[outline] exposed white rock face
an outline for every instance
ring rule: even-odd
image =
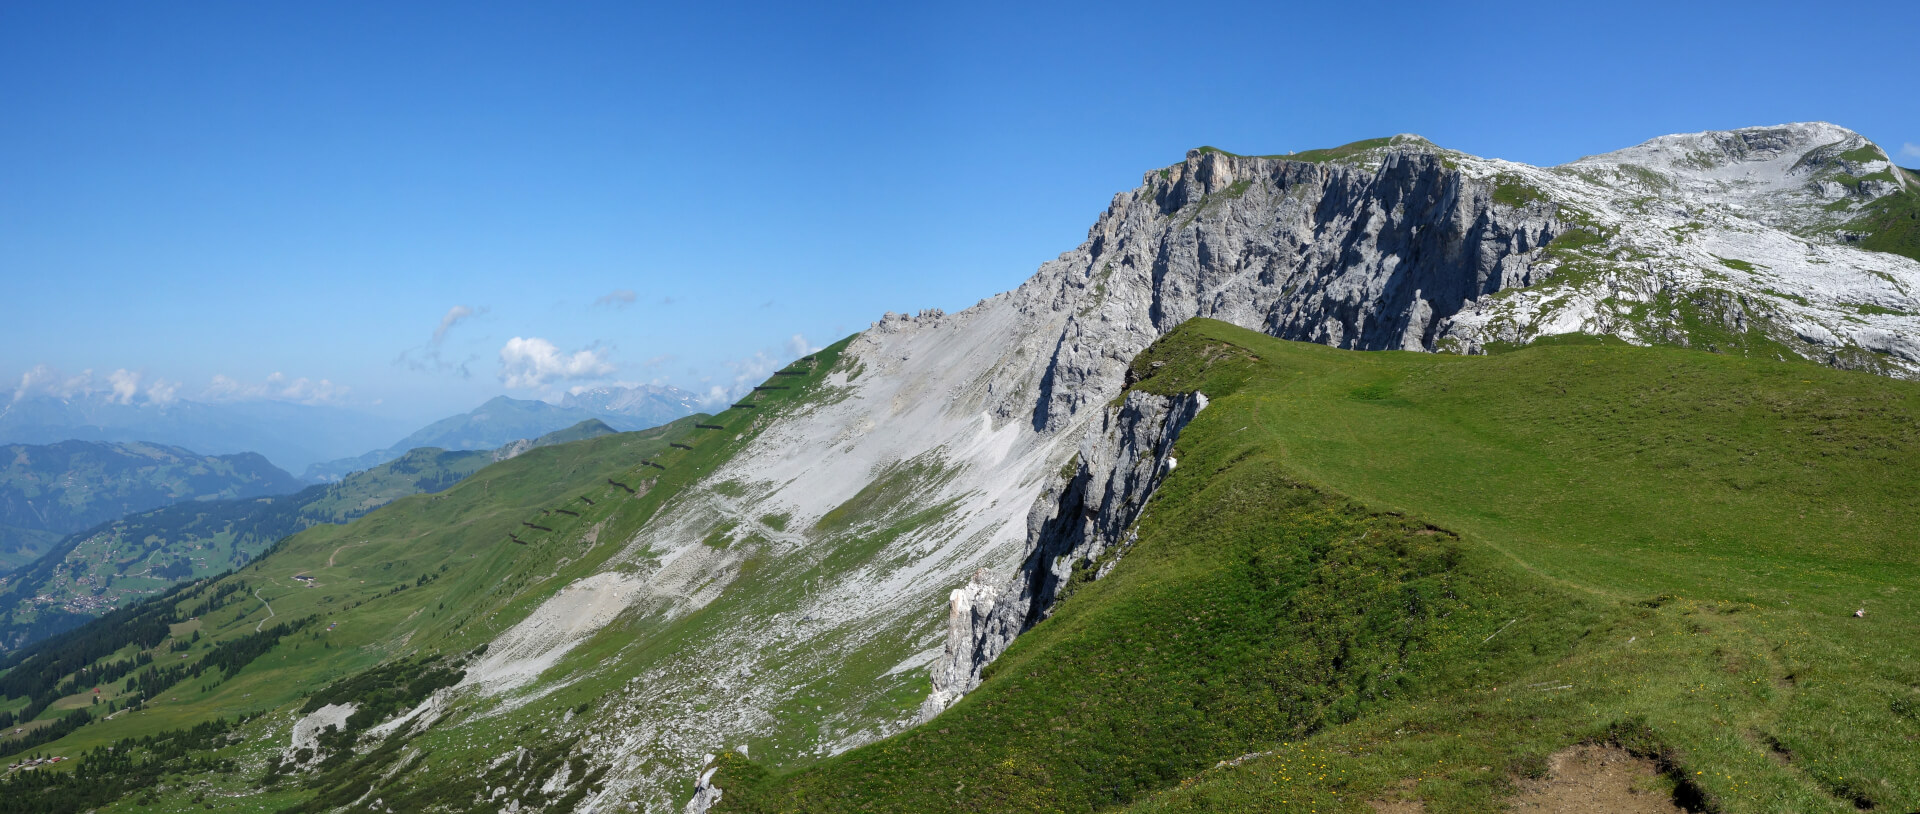
[[[1060,593],[1077,569],[1090,568],[1089,579],[1105,575],[1133,541],[1133,527],[1158,484],[1173,467],[1172,450],[1180,432],[1208,402],[1202,393],[1168,398],[1137,391],[1128,393],[1124,403],[1108,410],[1101,428],[1082,442],[1073,472],[1041,494],[1029,513],[1025,557],[1012,576],[996,584],[985,571],[977,572],[967,585],[950,595],[948,637],[943,657],[931,667],[932,692],[920,711],[922,720],[932,718],[979,684],[982,670],[1020,634],[1049,615]]]
[[[1917,180],[1895,166],[1882,150],[1854,132],[1830,124],[1813,123],[1661,137],[1641,145],[1549,169],[1462,157],[1462,172],[1524,185],[1559,207],[1565,219],[1602,238],[1585,250],[1552,252],[1536,267],[1536,284],[1481,298],[1439,327],[1437,347],[1472,352],[1494,341],[1524,343],[1540,336],[1577,331],[1612,334],[1636,343],[1667,342],[1719,350],[1728,340],[1771,353],[1904,377],[1920,376],[1920,356],[1911,343],[1886,339],[1920,335],[1920,262],[1900,256],[1854,249],[1846,224],[1875,199],[1909,188]]]
[[[923,711],[936,713],[978,683],[979,669],[1046,613],[1076,566],[1096,577],[1112,567],[1145,500],[1168,470],[1173,439],[1205,401],[1133,395],[1111,412],[1129,360],[1182,321],[1205,315],[1278,336],[1349,348],[1478,351],[1493,343],[1575,331],[1615,334],[1631,341],[1702,342],[1701,324],[1721,334],[1770,336],[1786,353],[1900,374],[1920,370],[1920,262],[1852,248],[1838,226],[1892,182],[1844,178],[1905,178],[1881,158],[1861,161],[1862,138],[1825,124],[1670,138],[1551,170],[1465,156],[1410,137],[1321,163],[1196,151],[1114,199],[1081,246],[1045,264],[1023,285],[956,314],[887,315],[849,346],[818,399],[758,422],[758,436],[698,486],[678,495],[611,557],[603,574],[579,580],[501,636],[462,686],[485,714],[511,714],[516,705],[591,674],[623,688],[588,716],[561,724],[606,776],[582,811],[683,809],[673,790],[704,771],[701,755],[804,725],[819,735],[799,750],[754,749],[771,766],[833,754],[904,729],[920,716],[868,687],[904,687],[932,651],[933,694]],[[698,619],[698,632],[566,672],[569,651],[619,618],[646,632]],[[1577,230],[1593,237],[1577,252],[1547,245]],[[449,708],[435,728],[458,727],[476,716]],[[856,501],[869,488],[889,496],[882,502]]]
[[[292,728],[290,745],[283,754],[283,761],[290,763],[298,763],[297,753],[304,749],[311,750],[310,761],[315,762],[325,757],[319,750],[319,734],[330,728],[345,730],[347,721],[357,709],[357,704],[327,704],[299,719]]]
[[[718,803],[724,791],[711,783],[718,768],[705,768],[696,781],[695,791],[683,808],[683,814],[705,814],[714,804]]]
[[[534,448],[532,439],[518,439],[500,447],[493,452],[493,461],[502,461],[514,458]]]
[[[977,571],[965,585],[952,591],[949,596],[947,633],[942,655],[930,668],[932,691],[922,706],[920,716],[922,720],[930,718],[956,702],[979,683],[981,669],[1011,641],[1011,637],[992,636],[990,642],[988,633],[996,601],[1006,581],[983,568]]]

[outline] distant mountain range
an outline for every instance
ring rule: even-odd
[[[345,523],[408,495],[443,491],[488,465],[542,447],[612,434],[616,431],[596,418],[532,439],[518,439],[497,450],[414,449],[373,467],[352,473],[334,483],[312,485],[302,489],[292,477],[276,470],[282,490],[269,497],[222,495],[236,499],[191,501],[133,513],[60,540],[41,558],[0,579],[0,651],[16,648],[72,627],[129,602],[161,592],[178,582],[207,576],[244,565],[284,537],[322,523]]]
[[[650,428],[697,412],[697,397],[689,392],[668,386],[645,385],[637,387],[601,387],[566,396],[560,404],[501,396],[490,400],[470,412],[441,419],[384,448],[307,467],[302,476],[309,482],[328,482],[393,459],[412,449],[432,447],[450,450],[491,450],[521,439],[534,438],[590,420],[601,420],[617,432]]]
[[[145,402],[123,403],[109,395],[99,393],[69,398],[25,394],[0,404],[0,443],[47,444],[70,440],[153,443],[183,447],[205,454],[258,452],[279,467],[296,472],[318,462],[353,454],[406,430],[406,423],[330,406],[270,401],[207,403],[181,400],[162,405]]]
[[[117,517],[183,501],[239,498],[296,492],[304,484],[254,452],[208,457],[180,447],[146,443],[121,443],[70,440],[48,445],[12,444],[0,447],[0,575],[32,561],[64,536]]]
[[[631,387],[600,387],[569,394],[562,399],[560,407],[584,410],[603,417],[613,417],[646,427],[658,426],[697,412],[700,406],[698,397],[692,393],[671,386],[643,385]]]

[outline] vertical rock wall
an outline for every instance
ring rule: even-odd
[[[1172,328],[1192,317],[1211,317],[1279,337],[1354,349],[1431,350],[1446,331],[1448,319],[1479,296],[1530,283],[1543,246],[1564,230],[1553,203],[1497,201],[1494,184],[1464,175],[1436,148],[1416,140],[1382,153],[1376,166],[1329,164],[1192,151],[1183,164],[1147,174],[1143,186],[1115,197],[1080,249],[1048,264],[1018,292],[1029,308],[1066,315],[1031,407],[1033,425],[1043,431],[1059,427],[1080,408],[1118,389],[1112,381],[1128,360]]]
[[[979,684],[982,669],[1002,652],[1014,638],[1049,615],[1061,591],[1078,572],[1083,579],[1101,577],[1133,541],[1132,527],[1155,489],[1177,463],[1171,452],[1180,432],[1208,402],[1200,392],[1172,398],[1134,391],[1118,406],[1109,410],[1101,427],[1085,438],[1069,474],[1037,498],[1028,516],[1028,539],[1024,558],[1010,579],[997,583],[984,569],[950,595],[948,638],[943,655],[931,668],[933,691],[921,709],[922,719],[934,716]]]

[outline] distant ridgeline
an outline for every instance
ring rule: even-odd
[[[632,388],[607,387],[569,395],[559,404],[499,396],[468,412],[438,420],[383,449],[348,458],[317,463],[306,468],[302,476],[309,481],[327,481],[386,462],[414,448],[433,447],[451,450],[492,450],[519,441],[567,433],[594,422],[604,423],[612,431],[631,431],[660,425],[695,412],[697,399],[693,394],[670,387],[647,386]]]
[[[493,460],[490,452],[451,452],[427,448],[335,483],[310,486],[291,495],[191,502],[133,514],[67,537],[40,559],[0,580],[0,650],[13,649],[81,624],[128,601],[159,593],[177,582],[226,571],[244,564],[281,538],[316,524],[345,522],[405,495],[443,490]]]
[[[135,442],[64,441],[46,445],[11,444],[0,447],[0,575],[33,561],[63,537],[117,517],[183,501],[203,501],[292,493],[303,484],[256,453],[204,456],[179,447]]]
[[[278,540],[319,523],[345,523],[406,495],[441,492],[487,465],[531,449],[615,432],[603,423],[591,418],[571,427],[491,451],[451,451],[433,448],[415,449],[398,458],[330,484],[312,485],[292,495],[178,504],[108,522],[60,541],[47,555],[14,574],[0,578],[0,651],[13,649],[76,626],[127,602],[156,594],[183,580],[199,578],[242,566]]]

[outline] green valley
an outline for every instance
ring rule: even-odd
[[[135,442],[99,442],[74,440],[45,445],[8,444],[0,448],[0,575],[32,561],[63,536],[117,517],[183,501],[206,501],[296,492],[302,483],[255,453],[206,456],[179,447]]]

